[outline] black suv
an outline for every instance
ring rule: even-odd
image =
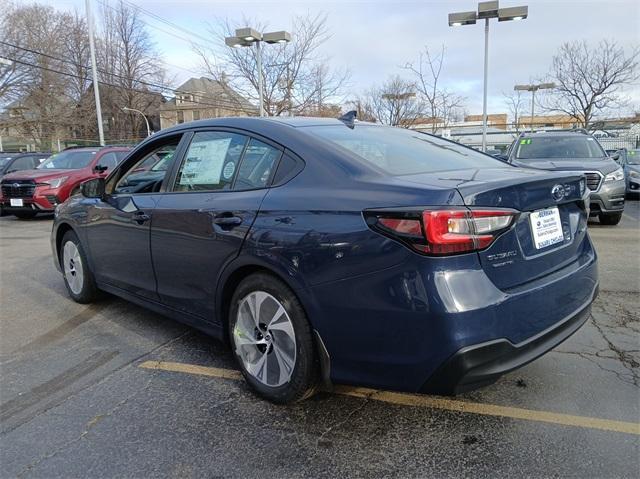
[[[601,223],[607,225],[617,225],[621,219],[625,200],[625,180],[624,171],[615,160],[617,155],[610,157],[594,137],[584,130],[523,133],[510,147],[506,155],[499,158],[516,166],[547,170],[581,172],[585,174],[587,186],[591,192],[590,197],[590,216],[598,216]]]

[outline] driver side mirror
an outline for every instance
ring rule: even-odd
[[[619,162],[621,156],[620,153],[617,152],[610,155],[610,158],[617,162]]]
[[[95,166],[93,170],[95,174],[96,173],[101,174],[107,171],[108,170],[108,166],[106,166],[98,164],[98,165]]]
[[[86,198],[104,198],[105,192],[105,185],[106,183],[104,178],[96,178],[83,182],[80,186],[80,190],[82,195]]]

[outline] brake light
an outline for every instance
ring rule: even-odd
[[[420,213],[374,212],[376,220],[375,225],[380,231],[397,239],[409,245],[416,250],[429,255],[447,255],[484,249],[491,245],[499,235],[511,226],[517,214],[517,211],[498,209],[460,209],[440,210],[425,210]]]

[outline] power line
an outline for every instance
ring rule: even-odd
[[[236,110],[246,111],[246,108],[232,100],[227,100],[203,95],[199,95],[202,98],[216,103],[209,103],[193,100],[192,103],[219,108],[226,106]],[[0,40],[0,44],[2,44],[48,58],[72,65],[79,68],[88,70],[91,67],[76,63],[70,60],[60,58],[46,53],[5,42]],[[145,86],[151,87],[161,91],[169,91],[178,94],[190,95],[193,96],[193,92],[184,91],[142,80],[135,80],[135,82]],[[13,59],[7,58],[12,61],[36,68],[39,68],[79,79],[83,79],[81,76],[47,68]],[[126,87],[102,81],[98,83],[117,88],[122,88],[145,93],[150,93],[149,91]],[[97,70],[104,75],[111,76],[126,80],[131,80],[130,78],[100,69]]]
[[[127,4],[133,8],[175,29],[206,42],[210,42],[210,39],[200,35],[170,21],[150,11],[145,9],[138,5],[134,4],[128,0],[122,0]]]
[[[142,19],[138,19],[143,23],[148,26],[190,44],[199,46],[206,49],[211,48],[207,45],[204,45],[200,43],[190,39],[186,38],[175,33],[159,27]],[[119,12],[116,8],[110,5],[106,2],[102,0],[96,0],[105,7],[115,12]],[[141,7],[133,6],[139,9]]]

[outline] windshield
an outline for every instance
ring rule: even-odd
[[[304,129],[347,150],[390,175],[403,175],[472,168],[487,168],[504,167],[504,163],[458,144],[412,130],[389,127],[362,125],[357,125],[352,129],[337,124],[336,126],[322,126],[304,127]]]
[[[81,169],[87,167],[95,157],[96,151],[91,151],[84,150],[80,151],[64,151],[50,157],[38,166],[39,169]]]
[[[627,153],[627,163],[631,165],[640,165],[640,149],[634,149],[632,150],[628,150]]]
[[[521,138],[518,142],[516,154],[516,159],[565,159],[588,158],[604,158],[606,155],[602,148],[594,138],[587,136],[546,136],[544,137],[537,137]]]
[[[0,169],[1,169],[7,165],[13,158],[15,156],[0,156]]]

